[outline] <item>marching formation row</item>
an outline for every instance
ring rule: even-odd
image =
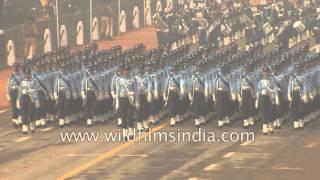
[[[280,118],[288,112],[295,128],[301,128],[305,125],[301,117],[318,109],[320,93],[320,77],[319,54],[311,55],[308,51],[310,45],[306,43],[292,53],[284,52],[280,46],[265,54],[262,45],[258,44],[246,51],[239,51],[235,44],[219,49],[213,46],[201,47],[191,53],[188,45],[168,52],[157,48],[146,52],[144,45],[140,44],[128,51],[122,52],[119,46],[106,51],[97,51],[96,45],[71,55],[66,48],[60,50],[55,54],[49,54],[14,66],[14,72],[9,79],[9,98],[11,98],[13,122],[16,126],[22,123],[22,130],[25,134],[29,128],[32,132],[36,126],[45,125],[47,121],[57,121],[60,126],[84,119],[89,127],[97,122],[109,119],[115,115],[119,124],[127,134],[132,133],[135,121],[139,131],[145,131],[149,129],[149,123],[157,123],[160,113],[167,112],[172,126],[183,120],[183,115],[187,112],[192,112],[197,127],[206,122],[206,114],[213,112],[217,117],[218,127],[227,126],[230,122],[230,117],[239,112],[243,118],[243,127],[253,126],[256,120],[263,120],[263,133],[273,132],[273,128],[281,126]]]
[[[246,50],[233,43],[223,45],[221,37],[215,36],[218,24],[208,29],[201,26],[200,30],[206,29],[208,39],[203,43],[200,37],[200,47],[195,49],[181,42],[175,49],[170,48],[173,38],[183,41],[186,36],[172,35],[160,42],[160,48],[146,51],[144,44],[138,44],[131,49],[123,51],[119,45],[107,50],[98,51],[96,43],[86,47],[83,51],[72,53],[67,47],[59,49],[55,52],[35,57],[22,63],[14,63],[14,73],[9,77],[8,90],[11,103],[13,124],[17,127],[22,126],[22,132],[34,131],[36,127],[45,126],[47,122],[56,122],[62,127],[67,124],[78,121],[85,121],[88,126],[111,119],[117,119],[119,125],[123,130],[124,136],[132,139],[135,125],[139,131],[149,131],[149,123],[157,123],[164,115],[168,115],[172,126],[186,119],[184,115],[190,115],[194,120],[195,126],[201,126],[209,120],[208,116],[214,114],[218,127],[228,126],[233,119],[233,115],[240,115],[245,127],[253,126],[256,121],[262,121],[262,128],[263,134],[273,133],[274,128],[280,128],[285,119],[289,119],[295,129],[302,128],[306,122],[303,117],[308,114],[315,115],[320,103],[320,77],[319,54],[313,54],[309,52],[309,43],[301,41],[293,48],[289,48],[281,37],[286,37],[286,41],[293,36],[286,29],[290,27],[281,25],[277,33],[278,43],[272,49],[260,41],[266,35],[253,32],[254,38],[249,38],[251,34],[246,35],[249,39]],[[268,24],[272,24],[274,17],[280,22],[291,17],[287,15],[292,8],[288,8],[282,4],[281,8],[271,12]],[[169,28],[174,27],[165,25],[157,15],[154,19],[159,30],[158,34],[172,32],[166,29],[162,31],[162,27]],[[241,10],[243,24],[252,25],[251,14]],[[202,16],[196,20],[200,24],[208,24]],[[184,33],[183,28],[188,28],[183,24],[177,26],[179,32]],[[313,33],[318,41],[320,33],[314,28]],[[300,19],[307,19],[308,15],[299,14]],[[234,25],[232,29],[236,34],[238,26]],[[226,23],[219,23],[219,27],[226,27]],[[196,6],[196,10],[206,9]],[[276,14],[280,9],[283,15]],[[296,26],[302,26],[300,20]],[[178,21],[172,19],[173,23]]]

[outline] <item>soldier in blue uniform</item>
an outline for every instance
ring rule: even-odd
[[[36,108],[39,108],[40,106],[37,89],[35,89],[36,85],[32,78],[30,69],[26,69],[25,72],[25,76],[24,80],[20,84],[18,97],[17,106],[21,113],[22,119],[22,132],[23,134],[27,134],[30,128],[31,133],[35,132],[35,113]]]
[[[144,70],[145,67],[142,63],[139,68],[140,72],[139,73],[135,75],[135,83],[136,81],[139,97],[138,102],[140,107],[136,112],[137,130],[141,132],[144,131],[148,131],[149,129],[149,125],[148,119],[150,115],[150,111],[151,111],[150,107],[152,99],[152,82],[150,78],[149,74],[145,73]]]
[[[232,112],[232,107],[233,105],[231,95],[230,79],[229,78],[228,73],[230,73],[230,70],[227,64],[223,64],[219,71],[216,74],[216,76],[214,88],[215,110],[217,114],[218,118],[218,127],[222,127],[225,125],[230,124],[230,116]],[[226,107],[231,107],[229,108],[224,108]]]
[[[67,68],[63,63],[61,66],[62,72],[58,74],[55,80],[54,87],[54,95],[56,102],[56,113],[58,121],[59,126],[62,127],[65,125],[65,121],[69,114],[70,110],[70,104],[72,96],[71,94],[72,94],[71,86],[69,81],[66,77],[67,73]]]
[[[202,73],[204,69],[205,63],[201,61],[198,65],[197,71],[195,72],[193,76],[190,84],[189,97],[191,103],[191,107],[193,114],[195,118],[195,126],[199,127],[201,124],[205,123],[205,116],[208,111],[206,102],[205,91],[208,81],[206,81],[205,77]]]
[[[302,66],[299,64],[295,64],[295,70],[290,78],[289,82],[288,91],[288,99],[290,103],[290,120],[292,120],[294,128],[296,129],[303,128],[304,125],[302,119],[305,114],[306,109],[306,105],[303,96],[307,96],[305,79],[304,75],[302,71]]]
[[[183,109],[182,108],[181,92],[180,87],[180,76],[177,71],[178,69],[177,65],[175,65],[170,73],[169,77],[166,79],[164,88],[163,92],[163,96],[165,103],[165,105],[168,110],[169,115],[170,119],[170,125],[174,127],[177,121],[179,122],[182,114]]]
[[[20,64],[16,63],[13,65],[14,69],[13,73],[9,76],[8,83],[8,99],[10,102],[11,106],[12,120],[13,126],[17,128],[20,124],[21,126],[21,115],[17,107],[17,101],[19,90],[20,84],[23,79],[23,75],[21,70]]]
[[[34,67],[34,71],[32,74],[32,78],[35,83],[35,87],[38,92],[39,103],[39,107],[36,108],[35,116],[36,120],[35,125],[36,123],[36,127],[40,126],[44,126],[46,125],[46,121],[48,108],[47,108],[49,96],[49,93],[47,88],[45,85],[45,76],[44,67],[42,64],[38,64],[38,65]]]
[[[256,94],[257,99],[255,103],[256,107],[258,110],[259,116],[263,122],[263,126],[262,131],[264,135],[265,135],[269,133],[273,133],[273,122],[275,111],[274,107],[275,101],[275,86],[274,82],[271,77],[271,71],[269,67],[265,66],[264,65],[263,70],[262,78],[258,84],[257,91],[257,96]]]
[[[138,99],[137,86],[135,82],[134,78],[130,77],[129,78],[130,68],[128,64],[123,64],[119,67],[120,69],[120,74],[115,80],[115,97],[116,99],[115,103],[115,107],[118,112],[118,116],[120,117],[122,121],[122,125],[121,125],[123,133],[123,137],[127,140],[132,140],[134,137],[134,114],[135,110],[139,110],[140,108],[138,103],[139,101]]]
[[[99,89],[97,85],[96,80],[94,77],[94,69],[93,65],[89,65],[88,68],[88,72],[86,72],[82,80],[81,85],[81,93],[83,101],[84,117],[86,121],[87,125],[87,126],[91,127],[93,125],[94,121],[93,117],[97,112],[97,108],[98,102],[97,98],[99,93]]]
[[[255,113],[255,101],[256,97],[255,92],[255,88],[256,78],[254,73],[253,72],[253,64],[254,63],[251,62],[247,63],[244,69],[244,73],[242,75],[241,73],[240,84],[240,88],[238,96],[239,102],[239,106],[241,115],[244,120],[243,121],[243,127],[246,128],[254,125],[254,121],[253,117]]]

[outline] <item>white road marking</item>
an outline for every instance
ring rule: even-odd
[[[239,145],[242,146],[247,146],[252,143],[254,142],[252,141],[247,141]]]
[[[42,132],[46,132],[51,130],[55,128],[53,127],[47,127],[49,128],[41,129]]]
[[[293,168],[289,167],[273,167],[273,169],[280,170],[303,170],[306,168],[295,168],[291,167]]]
[[[101,155],[99,154],[67,154],[67,157],[95,157]],[[127,154],[129,155],[115,155],[115,157],[148,157],[148,155],[146,154],[137,155],[133,155]]]
[[[204,168],[203,170],[206,171],[211,171],[216,170],[216,169],[218,166],[218,164],[210,164],[210,165]]]
[[[117,157],[148,157],[148,155],[147,154],[144,154],[140,155],[114,155]]]
[[[22,137],[18,139],[15,140],[15,142],[23,142],[31,138],[30,136],[25,136],[27,137]]]
[[[0,138],[1,138],[8,135],[12,133],[18,132],[18,130],[12,130],[5,132],[1,134],[0,133]]]
[[[4,110],[2,110],[1,109],[0,114],[4,113],[8,111],[8,109]]]
[[[95,157],[101,154],[67,154],[67,157]]]
[[[229,152],[222,157],[224,158],[228,158],[234,155],[236,153],[234,152]]]

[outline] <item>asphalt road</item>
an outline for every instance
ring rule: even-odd
[[[320,180],[319,162],[320,158],[320,122],[317,118],[306,126],[304,130],[293,130],[291,123],[286,123],[282,129],[276,131],[273,135],[263,136],[257,126],[246,130],[242,129],[240,121],[236,121],[229,127],[218,129],[216,121],[212,120],[201,128],[216,133],[216,138],[220,138],[220,134],[225,131],[236,132],[246,131],[255,133],[254,141],[236,142],[173,142],[164,142],[159,139],[154,142],[88,142],[76,143],[62,142],[60,132],[100,132],[115,132],[119,131],[114,122],[110,122],[104,125],[98,125],[92,128],[88,128],[79,123],[61,129],[52,124],[46,128],[38,129],[36,133],[25,136],[11,127],[8,112],[1,112],[0,117],[1,121],[0,134],[0,179],[54,179],[58,178],[81,179],[211,179],[228,180],[232,179],[243,180],[267,180],[271,179],[284,180],[299,180],[303,179],[314,180]],[[193,126],[192,120],[187,121],[175,127],[168,127],[168,120],[164,120],[152,129],[161,132],[174,132],[181,131],[196,132],[199,130]],[[173,136],[178,137],[178,133]]]

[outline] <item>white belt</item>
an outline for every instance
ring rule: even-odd
[[[223,91],[223,88],[220,87],[216,90],[220,91]]]
[[[170,87],[169,90],[176,90],[178,88],[174,87]]]
[[[267,95],[267,90],[262,90],[261,93],[263,95]]]

